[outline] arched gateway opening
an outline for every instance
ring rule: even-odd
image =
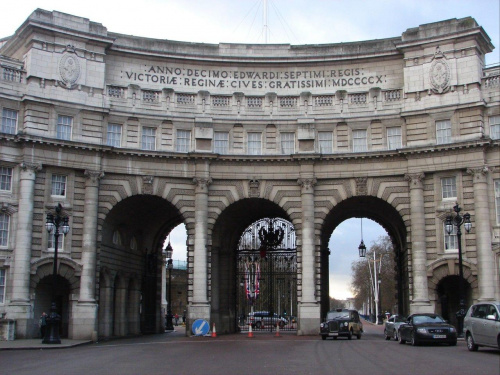
[[[331,234],[339,224],[348,219],[353,218],[368,218],[378,223],[384,228],[391,239],[394,247],[394,253],[396,268],[396,288],[393,293],[396,294],[398,313],[405,315],[409,312],[408,278],[408,272],[407,268],[408,260],[408,255],[406,243],[406,228],[401,215],[395,208],[385,201],[379,198],[367,196],[356,196],[345,200],[336,205],[325,218],[321,234],[321,316],[324,316],[329,309],[329,261],[330,251],[328,247]]]
[[[261,253],[260,241],[251,244],[252,228],[257,231],[256,235],[265,222],[265,228],[269,231],[268,222],[281,226],[285,223],[285,235],[290,234],[291,240],[293,227],[289,217],[283,209],[274,203],[264,199],[254,198],[240,200],[233,204],[222,213],[214,225],[212,240],[211,277],[211,317],[217,324],[217,332],[224,333],[230,333],[239,332],[246,323],[252,308],[246,295],[245,283],[255,282],[257,269],[261,272],[260,281],[265,283],[261,286],[260,297],[252,301],[255,312],[257,307],[263,311],[273,310],[271,318],[279,312],[283,316],[283,295],[288,281],[293,282],[292,278],[284,275],[296,274],[296,258],[294,249],[280,249],[285,251],[269,251]],[[295,311],[297,307],[285,306],[291,311]],[[242,313],[245,319],[244,325],[242,322]],[[247,237],[250,242],[245,243]],[[296,296],[293,303],[296,304]]]
[[[164,316],[161,306],[161,297],[163,256],[162,251],[165,239],[170,231],[184,220],[174,206],[162,198],[149,195],[137,195],[125,199],[115,205],[106,216],[102,225],[102,237],[100,243],[98,256],[99,284],[99,336],[103,338],[115,336],[123,336],[142,333],[158,333],[164,331]]]

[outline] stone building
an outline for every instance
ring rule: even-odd
[[[236,331],[236,250],[246,227],[263,218],[281,218],[291,223],[296,237],[294,287],[299,334],[317,334],[321,316],[328,307],[328,238],[339,223],[351,217],[368,217],[384,227],[394,243],[398,271],[398,306],[402,313],[434,311],[449,315],[457,309],[458,249],[456,232],[448,236],[443,225],[456,202],[471,215],[472,230],[461,237],[467,303],[500,299],[499,275],[500,239],[500,67],[486,67],[484,56],[494,48],[486,32],[471,18],[455,19],[409,28],[398,37],[353,43],[300,46],[285,45],[202,44],[145,38],[109,32],[103,25],[81,17],[38,9],[9,37],[0,40],[0,109],[2,113],[0,140],[0,313],[16,322],[17,338],[37,336],[37,316],[49,308],[53,291],[62,320],[62,335],[72,338],[109,337],[163,331],[162,296],[164,281],[162,245],[172,228],[183,222],[187,230],[187,322],[202,318],[217,324],[217,333]],[[46,216],[60,203],[72,229],[59,238],[56,289],[52,288],[55,239],[45,229]]]

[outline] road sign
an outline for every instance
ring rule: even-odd
[[[192,333],[196,336],[202,336],[206,335],[209,331],[210,327],[209,328],[209,324],[206,320],[200,319],[198,319],[193,322],[192,327]]]

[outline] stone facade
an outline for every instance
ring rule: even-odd
[[[222,44],[214,45],[157,40],[111,33],[102,25],[80,17],[37,9],[11,37],[0,40],[1,177],[0,200],[2,205],[0,254],[1,312],[16,322],[17,337],[37,336],[37,316],[49,305],[54,245],[44,227],[45,216],[60,202],[72,228],[60,243],[57,292],[63,334],[71,338],[112,337],[163,330],[164,276],[162,244],[171,229],[184,222],[188,237],[187,298],[188,324],[199,317],[217,324],[217,333],[235,332],[235,249],[244,228],[263,217],[283,217],[294,225],[297,238],[298,334],[317,334],[321,314],[328,308],[328,239],[337,225],[350,217],[368,217],[383,225],[394,243],[398,271],[398,299],[401,312],[435,311],[452,315],[458,271],[456,236],[445,236],[444,221],[457,201],[472,216],[473,230],[461,238],[467,303],[500,299],[499,261],[500,225],[500,112],[499,67],[484,67],[484,55],[494,49],[485,31],[472,18],[454,19],[407,29],[400,37],[364,42],[307,46]]]

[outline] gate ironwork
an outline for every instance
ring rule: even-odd
[[[272,219],[266,218],[256,222],[246,229],[240,239],[237,251],[237,300],[238,319],[237,324],[241,331],[247,331],[251,324],[254,331],[266,331],[273,332],[278,324],[281,331],[297,330],[296,314],[297,310],[297,263],[295,239],[295,232],[292,224],[284,219]]]

